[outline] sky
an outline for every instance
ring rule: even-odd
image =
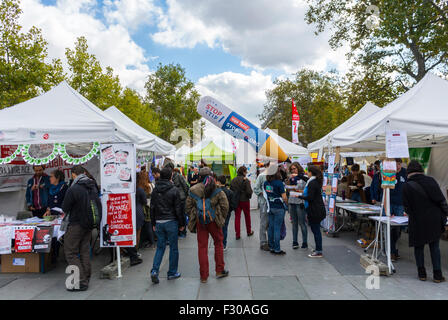
[[[49,45],[49,58],[61,58],[65,64],[64,52],[67,47],[72,48],[77,37],[86,36],[90,52],[96,55],[103,66],[111,66],[119,76],[122,84],[143,92],[146,77],[157,68],[158,64],[179,63],[186,69],[187,77],[194,82],[200,95],[211,95],[241,114],[256,125],[261,125],[257,115],[261,113],[266,100],[265,91],[272,88],[274,79],[287,77],[305,67],[320,71],[337,70],[342,73],[347,69],[344,50],[334,51],[329,49],[328,34],[315,35],[313,26],[307,25],[304,19],[307,6],[304,0],[132,0],[21,0],[22,16],[20,21],[26,30],[32,26],[40,28]]]

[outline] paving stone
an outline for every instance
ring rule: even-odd
[[[203,284],[203,283],[200,284],[199,295],[199,300],[252,300],[252,293],[249,278],[247,277],[229,277],[221,279],[217,279],[213,277],[210,277],[207,283]]]
[[[311,299],[316,300],[365,300],[366,298],[363,294],[350,283],[347,279],[342,276],[316,276],[308,275],[303,277],[301,276],[298,277],[300,282],[304,288]]]
[[[292,276],[279,277],[250,277],[250,279],[254,300],[310,300],[305,290],[301,284],[296,277]]]
[[[199,278],[194,278],[182,277],[175,280],[168,280],[160,278],[160,284],[153,284],[148,280],[145,284],[148,288],[142,297],[143,300],[196,300],[198,296],[200,282]]]

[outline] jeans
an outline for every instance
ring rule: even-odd
[[[306,214],[305,209],[300,207],[300,204],[290,204],[290,214],[292,218],[292,228],[293,240],[293,244],[298,244],[298,228],[300,224],[300,226],[302,234],[302,240],[303,244],[307,244],[307,235]]]
[[[320,223],[316,224],[314,224],[310,223],[310,227],[313,233],[315,241],[316,248],[315,251],[317,253],[322,253],[322,239],[321,228]]]
[[[359,191],[355,192],[352,192],[351,199],[352,200],[359,202],[361,202],[361,195]]]
[[[225,247],[227,246],[227,242],[228,228],[231,216],[231,212],[229,212],[226,218],[225,223],[222,229],[223,233],[223,246]]]
[[[178,269],[179,252],[178,249],[178,231],[179,227],[177,221],[171,221],[164,223],[156,223],[156,235],[158,239],[157,244],[157,249],[154,258],[152,272],[159,273],[159,269],[165,252],[166,246],[167,241],[169,241],[170,250],[169,259],[169,267],[168,276],[173,276],[177,273]]]
[[[224,261],[223,242],[223,238],[222,229],[217,226],[215,222],[212,222],[206,225],[204,225],[198,222],[197,225],[198,254],[200,269],[200,277],[204,280],[208,279],[209,273],[208,247],[209,241],[209,235],[211,235],[214,241],[215,265],[215,269],[216,273],[220,273],[224,271],[225,264]]]
[[[434,241],[436,242],[429,243],[429,246],[430,250],[433,269],[435,271],[441,270],[441,258],[439,245],[439,241]],[[417,267],[419,268],[423,268],[425,267],[424,260],[424,244],[423,246],[417,247],[414,248],[414,253],[416,261]]]
[[[260,246],[262,246],[268,243],[267,238],[267,233],[269,221],[269,216],[267,212],[267,203],[263,196],[259,196],[258,198],[258,202],[260,209]]]
[[[282,225],[284,221],[285,211],[284,209],[274,208],[270,208],[269,217],[268,238],[269,248],[277,252],[281,251],[280,247],[281,229]]]
[[[251,227],[250,206],[250,201],[240,201],[236,210],[235,211],[235,225],[236,237],[239,238],[240,236],[241,215],[242,210],[244,212],[247,235],[251,233]]]
[[[179,235],[186,236],[187,234],[187,227],[186,229],[187,224],[186,205],[186,199],[182,200],[180,200],[181,204],[181,211],[185,218],[185,227],[184,231],[179,231]]]
[[[396,244],[399,239],[401,235],[401,233],[402,227],[391,227],[391,245],[390,243],[391,249],[391,254],[398,255],[398,250],[396,246]],[[390,211],[391,215],[398,216],[403,216],[404,214],[404,207],[401,205],[395,205],[391,204],[390,207]]]

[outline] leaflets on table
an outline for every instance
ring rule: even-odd
[[[33,246],[33,239],[34,235],[35,227],[31,226],[25,226],[21,227],[15,227],[15,233],[14,237],[15,241],[15,246],[14,246],[16,254],[17,253],[23,253],[32,252]]]
[[[117,246],[124,247],[131,247],[135,246],[136,240],[136,229],[135,206],[135,193],[129,194],[105,194],[102,198],[103,218],[102,216],[100,239],[101,243],[101,247],[113,247]]]
[[[406,131],[392,130],[388,130],[386,133],[386,156],[389,158],[409,158],[409,150]]]
[[[44,253],[46,253],[50,252],[53,232],[53,227],[51,226],[38,226],[35,228],[34,243],[33,248],[35,252]]]
[[[11,252],[11,236],[12,228],[9,226],[3,226],[1,227],[0,228],[0,255],[5,254],[10,254]]]
[[[135,193],[136,161],[136,153],[134,144],[128,143],[116,143],[112,144],[101,144],[101,188],[103,193]]]

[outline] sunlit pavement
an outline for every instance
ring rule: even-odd
[[[84,292],[68,292],[65,288],[65,265],[62,257],[57,268],[45,274],[0,274],[0,299],[47,299],[51,300],[68,299],[197,299],[201,300],[212,299],[280,299],[284,300],[333,299],[353,300],[376,299],[448,299],[448,283],[435,284],[431,280],[432,275],[428,248],[425,257],[427,265],[428,282],[418,281],[412,251],[407,246],[407,234],[403,233],[399,243],[401,259],[395,265],[397,273],[388,277],[380,277],[380,289],[367,289],[366,284],[367,275],[358,262],[363,250],[356,246],[356,234],[352,232],[342,232],[338,238],[331,238],[324,235],[324,259],[312,259],[307,256],[315,243],[310,230],[308,234],[310,249],[292,250],[291,225],[287,214],[287,238],[281,242],[282,248],[288,253],[284,256],[275,256],[259,249],[258,226],[259,212],[255,210],[251,212],[255,236],[248,238],[243,231],[241,240],[235,240],[233,217],[229,229],[228,250],[225,254],[226,267],[230,272],[230,277],[217,280],[214,276],[213,244],[210,238],[210,277],[208,283],[200,284],[197,252],[196,235],[189,233],[186,239],[179,240],[180,255],[179,270],[182,274],[181,279],[167,281],[166,276],[168,265],[168,249],[165,254],[160,274],[160,284],[154,285],[150,282],[149,274],[155,249],[142,249],[143,264],[125,270],[122,278],[117,280],[99,280],[99,270],[110,260],[106,251],[92,259],[93,272],[89,290]],[[445,275],[448,275],[448,243],[441,240],[442,261]],[[243,220],[241,230],[245,230]]]

